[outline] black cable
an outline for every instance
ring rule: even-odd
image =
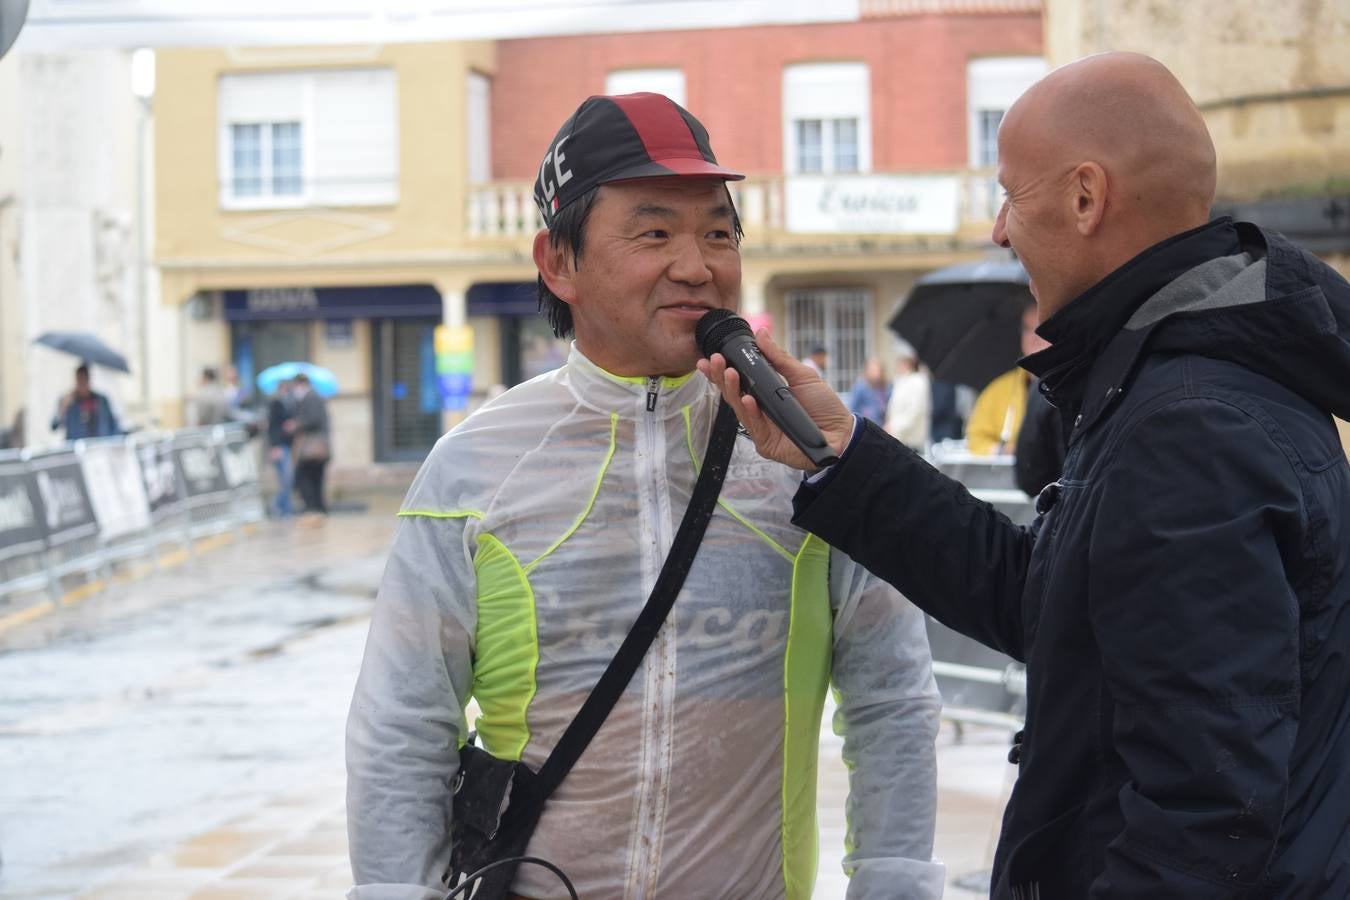
[[[528,863],[538,865],[549,870],[559,877],[567,889],[572,900],[579,900],[576,890],[566,875],[560,868],[549,862],[540,858],[525,856],[520,856],[501,859],[484,866],[464,878],[463,882],[448,893],[443,900],[450,900],[462,894],[467,897],[464,893],[479,879],[489,871],[503,865]]]

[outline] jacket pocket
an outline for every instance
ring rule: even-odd
[[[1088,897],[1090,882],[1090,861],[1083,806],[1079,805],[1068,810],[1023,837],[1010,852],[1007,867],[1007,881],[1014,900],[1084,900]]]

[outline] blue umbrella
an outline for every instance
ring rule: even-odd
[[[266,394],[274,393],[282,381],[290,380],[302,373],[307,376],[312,386],[321,396],[331,397],[337,394],[339,389],[336,377],[330,370],[310,363],[293,361],[282,363],[269,367],[258,374],[255,380],[260,390]]]

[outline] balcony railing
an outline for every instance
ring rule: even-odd
[[[1001,193],[992,169],[941,174],[883,173],[823,176],[756,176],[730,185],[743,225],[752,236],[778,239],[802,235],[965,235],[991,226],[1001,204]],[[467,204],[467,230],[471,239],[508,240],[530,237],[543,224],[532,200],[533,183],[503,181],[470,187]]]

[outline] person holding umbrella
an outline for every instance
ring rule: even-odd
[[[294,473],[295,485],[305,505],[306,520],[314,522],[328,513],[323,496],[323,485],[325,469],[331,457],[328,414],[324,400],[312,385],[309,376],[301,370],[292,380],[295,409],[291,425],[293,436]]]
[[[288,518],[294,515],[291,493],[294,487],[294,471],[292,459],[293,432],[288,426],[293,416],[292,385],[290,380],[283,380],[278,384],[269,401],[267,409],[267,437],[269,448],[269,458],[275,467],[277,478],[277,492],[273,507],[278,517]]]
[[[51,423],[52,431],[64,427],[66,440],[71,441],[87,438],[113,436],[122,433],[118,420],[106,396],[91,389],[89,367],[82,362],[75,371],[75,388],[61,397]]]

